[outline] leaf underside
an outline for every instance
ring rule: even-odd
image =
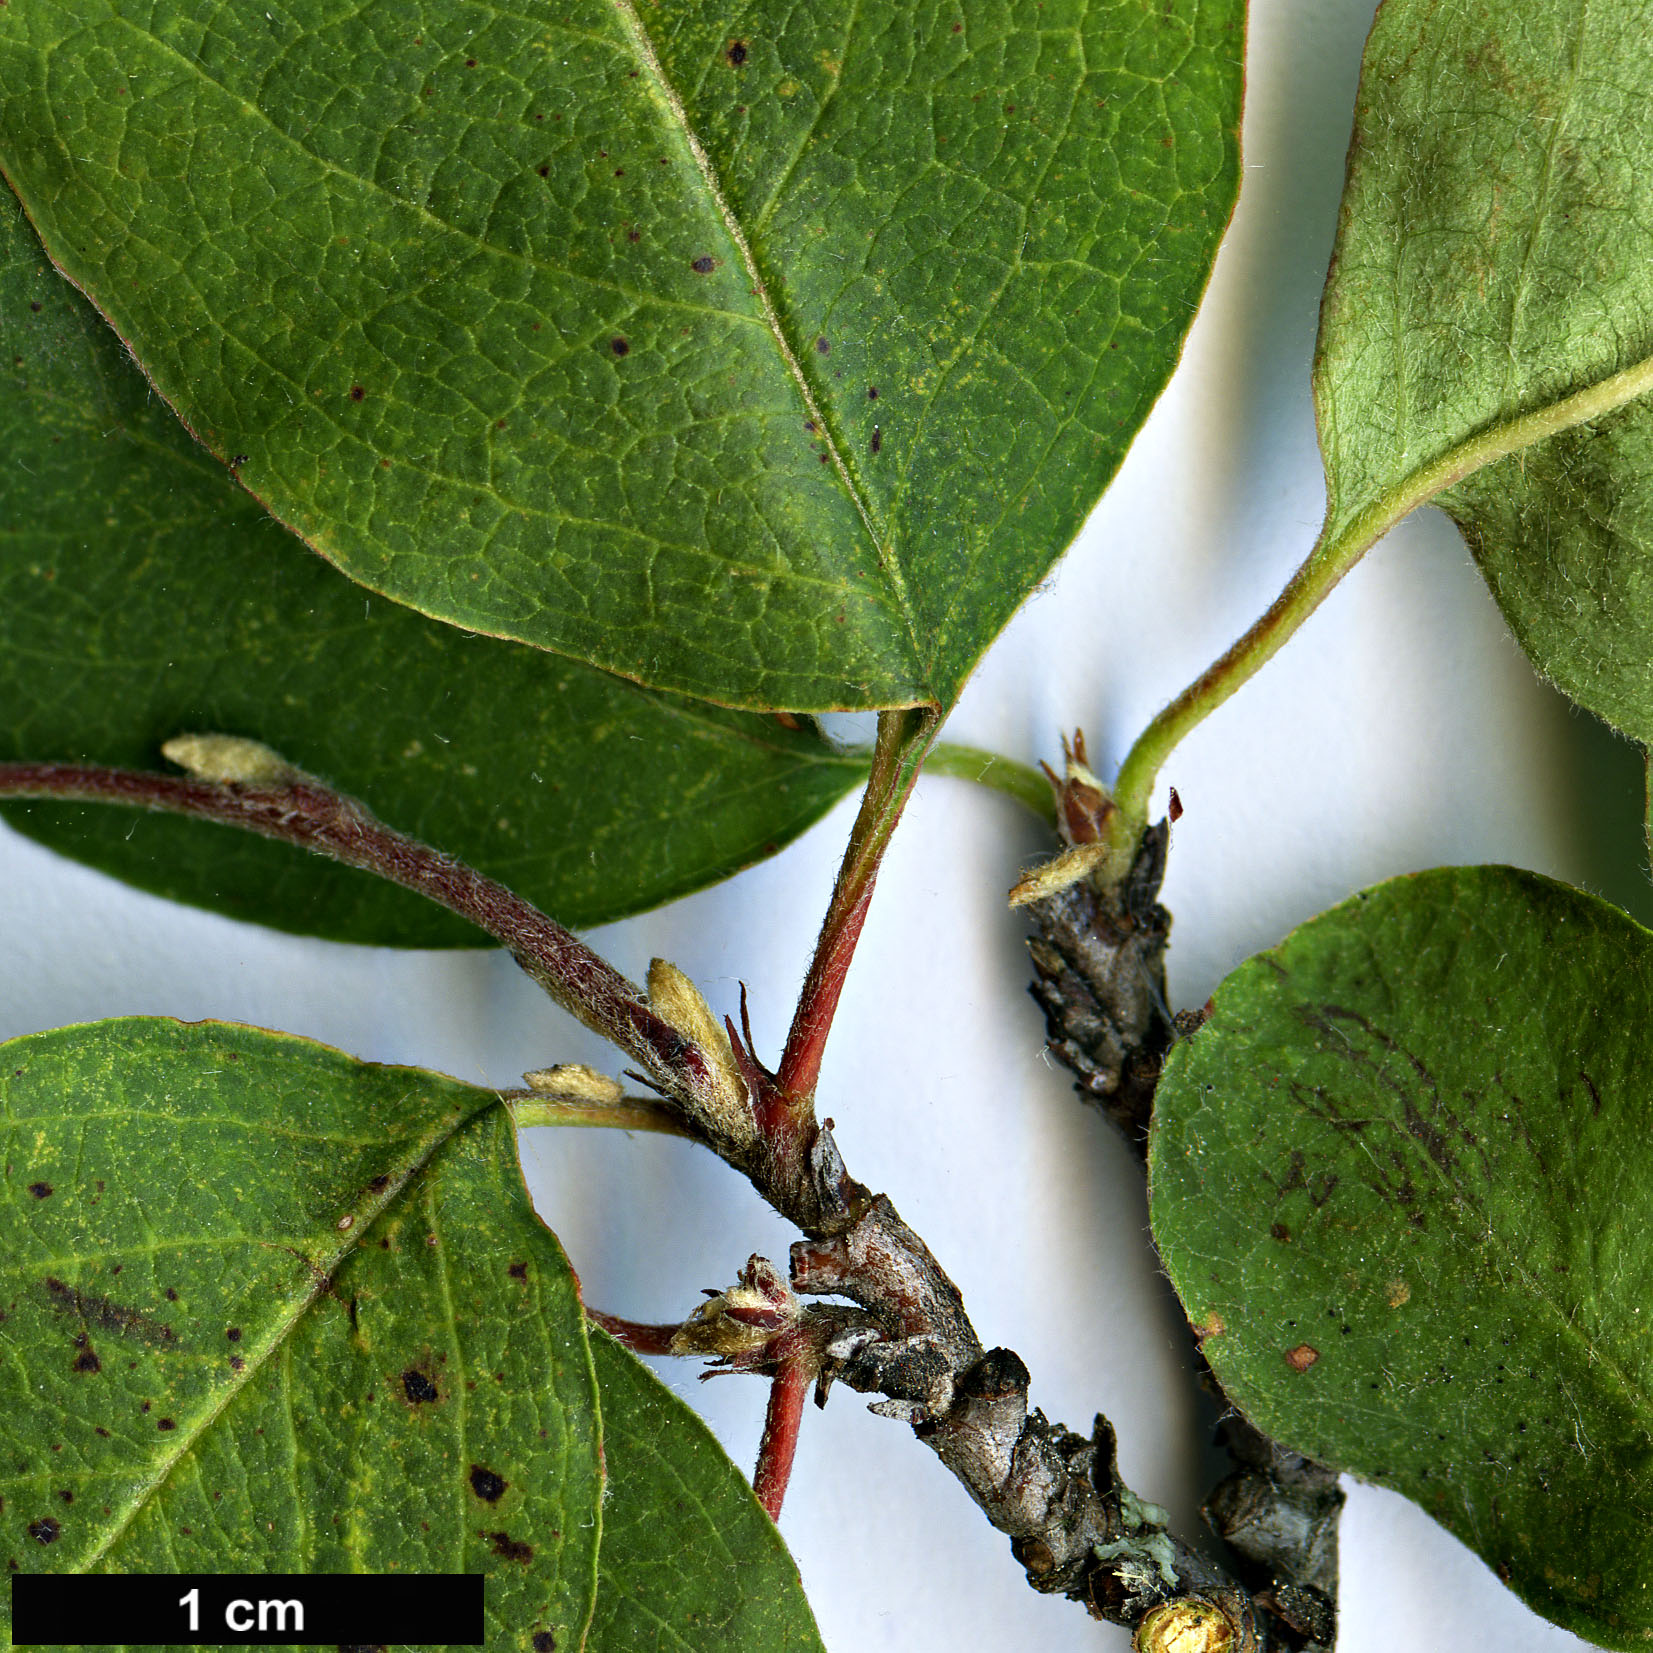
[[[838,755],[811,731],[656,693],[543,651],[463,634],[363,592],[286,534],[177,424],[108,329],[51,269],[14,205],[0,202],[0,447],[0,759],[86,761],[154,769],[165,739],[197,730],[253,735],[368,802],[384,819],[461,857],[575,926],[601,923],[700,888],[787,843],[860,780],[865,765]],[[33,838],[157,893],[284,929],[355,942],[415,946],[484,944],[480,933],[423,899],[362,873],[213,825],[104,807],[12,805],[6,818]]]
[[[1446,869],[1386,883],[1315,919],[1226,979],[1200,1032],[1176,1046],[1157,1094],[1150,1166],[1153,1230],[1162,1255],[1222,1386],[1265,1431],[1322,1461],[1404,1491],[1470,1545],[1536,1610],[1606,1647],[1640,1647],[1653,1637],[1653,1184],[1645,1148],[1653,1122],[1653,936],[1604,903],[1532,874],[1505,868]]]
[[[1242,0],[1055,0],[1026,13],[983,0],[928,7],[683,3],[666,10],[607,0],[517,8],[321,0],[204,10],[180,0],[34,0],[0,15],[0,159],[56,261],[108,314],[165,398],[253,493],[354,579],[423,612],[726,704],[812,709],[950,700],[981,650],[1076,532],[1173,366],[1236,192]]]
[[[131,1018],[24,1037],[0,1047],[0,1114],[7,1146],[0,1195],[0,1302],[9,1357],[0,1376],[0,1550],[13,1571],[485,1572],[489,1649],[513,1653],[548,1644],[598,1653],[821,1653],[793,1563],[748,1485],[692,1411],[604,1335],[587,1336],[577,1285],[559,1246],[528,1204],[509,1118],[496,1096],[419,1070],[365,1065],[312,1042],[235,1026]],[[9,1644],[9,1602],[0,1602],[0,1639]]]
[[[1439,5],[1437,0],[1385,0],[1367,46],[1338,241],[1325,295],[1315,389],[1334,528],[1391,493],[1430,461],[1653,357],[1653,101],[1647,97],[1653,17],[1650,0],[1551,0],[1516,6]],[[1644,744],[1653,737],[1653,414],[1645,398],[1598,422],[1549,439],[1488,467],[1438,500],[1460,526],[1511,628],[1537,667],[1574,698]]]

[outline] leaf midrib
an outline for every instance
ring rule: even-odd
[[[1500,418],[1378,492],[1362,509],[1340,516],[1334,481],[1328,471],[1329,496],[1326,529],[1292,584],[1313,595],[1308,607],[1316,606],[1336,583],[1374,544],[1406,517],[1487,467],[1577,427],[1613,413],[1653,391],[1653,353],[1629,366],[1591,381],[1578,390],[1513,416]]]
[[[856,510],[888,582],[916,662],[922,659],[915,615],[902,570],[877,511],[860,486],[835,431],[804,370],[801,359],[774,304],[751,245],[709,155],[689,119],[685,103],[667,75],[632,0],[611,0],[617,17],[652,88],[678,130],[729,237],[736,249],[783,365],[792,378],[825,447],[834,470]],[[847,60],[851,20],[843,51]],[[764,209],[766,213],[775,205],[773,198]]]
[[[221,1399],[192,1428],[181,1430],[174,1450],[158,1462],[152,1473],[135,1484],[126,1506],[97,1547],[78,1564],[81,1571],[89,1571],[109,1553],[175,1469],[275,1355],[286,1355],[294,1329],[328,1288],[341,1264],[352,1255],[386,1212],[441,1149],[493,1107],[503,1105],[500,1097],[492,1096],[471,1111],[443,1121],[446,1126],[384,1191],[377,1206],[353,1224],[344,1243],[325,1261],[305,1259],[310,1265],[310,1288],[277,1325],[276,1333],[256,1360],[248,1360],[243,1370],[224,1386]]]
[[[811,385],[771,297],[741,223],[730,204],[719,177],[630,0],[611,0],[620,28],[649,84],[675,125],[727,234],[736,248],[760,309],[760,317],[674,301],[659,295],[614,290],[638,302],[701,310],[727,320],[765,327],[815,426],[840,482],[859,517],[900,618],[914,667],[925,657],[919,641],[917,622],[903,571],[874,508],[861,487]],[[419,202],[392,195],[380,184],[341,167],[285,132],[259,107],[212,76],[200,62],[185,55],[176,45],[124,18],[116,18],[138,36],[168,53],[189,71],[262,122],[289,146],[334,176],[386,196],[391,203],[473,243],[481,252],[550,270],[541,260],[499,247],[437,217]],[[505,511],[527,510],[500,497],[490,484],[482,485]],[[237,343],[274,372],[281,371],[239,339]],[[838,592],[844,582],[817,578],[813,583]],[[446,480],[425,467],[418,467],[437,480]]]

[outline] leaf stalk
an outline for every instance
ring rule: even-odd
[[[813,1116],[813,1100],[826,1043],[883,858],[940,724],[936,710],[926,707],[881,712],[869,778],[798,1003],[775,1079],[795,1126],[801,1126]]]
[[[1189,732],[1219,707],[1279,651],[1369,549],[1405,517],[1476,472],[1530,446],[1605,415],[1653,390],[1653,356],[1562,399],[1476,434],[1415,471],[1341,524],[1330,514],[1313,548],[1274,603],[1228,651],[1169,703],[1142,731],[1119,768],[1112,794],[1119,810],[1109,829],[1109,857],[1101,872],[1103,880],[1116,880],[1128,870],[1146,824],[1151,793],[1164,760]]]

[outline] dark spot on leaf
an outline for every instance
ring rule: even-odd
[[[831,347],[829,341],[823,336],[819,336],[815,342],[815,348],[818,353],[824,355],[829,353]]]
[[[691,268],[697,273],[704,274],[711,273],[715,267],[715,261],[710,255],[703,255],[692,260]]]
[[[507,1482],[496,1473],[479,1465],[473,1465],[470,1470],[469,1479],[472,1490],[479,1498],[490,1504],[498,1501],[508,1486]]]
[[[733,66],[738,67],[747,60],[748,50],[744,42],[737,39],[731,42],[726,51],[727,60]],[[34,308],[39,309],[38,304]]]
[[[465,61],[465,66],[468,68],[473,68],[477,66],[478,60],[470,58]]]
[[[611,349],[616,356],[623,357],[629,353],[630,345],[624,337],[615,336],[611,341]]]
[[[879,393],[876,386],[868,386],[867,395],[869,400],[877,400]]]
[[[72,1361],[72,1370],[80,1373],[93,1374],[101,1372],[101,1359],[89,1345],[82,1348]]]
[[[1270,1231],[1271,1238],[1280,1242],[1288,1242],[1290,1238],[1290,1232],[1286,1224],[1277,1221],[1271,1224]]]
[[[234,1372],[239,1373],[244,1370],[246,1362],[243,1357],[233,1354],[230,1358],[230,1366]]]
[[[625,176],[625,171],[623,168],[615,169],[614,177],[621,178]]]
[[[42,304],[39,302],[31,302],[30,307],[31,311],[38,314],[42,309]]]
[[[54,1191],[52,1184],[42,1181],[38,1181],[29,1185],[28,1190],[36,1199],[43,1200],[51,1196]]]
[[[54,1277],[47,1277],[43,1283],[53,1306],[58,1312],[75,1314],[84,1322],[112,1331],[135,1334],[146,1339],[170,1340],[172,1336],[169,1326],[159,1326],[148,1316],[134,1309],[113,1303],[109,1299],[84,1292]],[[119,1272],[120,1264],[112,1272]]]
[[[225,1334],[228,1341],[237,1342],[241,1340],[242,1336],[242,1329],[236,1325],[228,1328]]]
[[[527,1266],[525,1262],[515,1261],[508,1266],[508,1275],[513,1279],[523,1280],[527,1279]]]
[[[364,399],[366,392],[363,386],[357,384],[352,386],[349,394],[352,400],[359,402]]]
[[[375,1194],[381,1193],[389,1187],[392,1179],[388,1174],[381,1174],[373,1179],[368,1185],[369,1192]],[[504,421],[499,421],[499,425],[503,427]]]
[[[61,1530],[60,1524],[53,1518],[46,1517],[30,1523],[27,1530],[32,1537],[42,1544],[50,1544],[60,1536]]]
[[[531,1642],[533,1653],[555,1653],[555,1635],[548,1630],[534,1633]]]
[[[164,1295],[168,1301],[178,1301],[178,1294],[175,1288],[165,1288]]]
[[[628,233],[628,241],[633,243],[638,242],[641,238],[641,232],[633,227]]]
[[[875,425],[872,434],[870,442],[870,449],[873,455],[880,453],[882,442],[881,428]]]
[[[164,1417],[157,1421],[157,1430],[164,1432],[170,1432],[176,1429],[176,1423],[171,1417]]]
[[[61,1489],[58,1495],[66,1504],[72,1504],[74,1500],[74,1492],[70,1489]]]
[[[1319,1351],[1311,1345],[1305,1343],[1296,1346],[1285,1352],[1285,1358],[1288,1365],[1297,1373],[1304,1373],[1320,1358]]]
[[[548,164],[540,166],[537,170],[540,177],[545,178],[549,176],[550,168]]]
[[[532,1546],[525,1542],[513,1539],[502,1530],[483,1534],[488,1540],[495,1554],[501,1558],[509,1561],[526,1563],[532,1559],[533,1553]]]
[[[415,1368],[410,1368],[401,1373],[401,1380],[406,1398],[410,1403],[419,1404],[434,1402],[440,1398],[438,1389],[429,1376]]]
[[[109,1432],[104,1426],[95,1426],[95,1433],[102,1438],[109,1439]]]
[[[231,462],[231,468],[238,468],[249,462],[250,456],[245,454],[237,454],[232,457]]]

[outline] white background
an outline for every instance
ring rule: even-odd
[[[1117,1424],[1127,1479],[1193,1531],[1209,1420],[1194,1397],[1181,1318],[1149,1250],[1140,1172],[1042,1055],[1040,1017],[1027,997],[1023,928],[1002,895],[1040,848],[1040,832],[1013,803],[959,781],[922,782],[886,867],[827,1060],[821,1094],[853,1173],[889,1193],[959,1282],[983,1340],[1016,1348],[1034,1373],[1034,1402],[1081,1430],[1100,1408]],[[1370,0],[1254,0],[1242,200],[1180,372],[1061,572],[1027,604],[968,690],[950,737],[1056,762],[1059,731],[1082,723],[1104,774],[1145,720],[1262,610],[1312,541],[1323,502],[1308,390],[1311,349]],[[1532,679],[1446,521],[1428,512],[1380,545],[1285,654],[1176,752],[1165,774],[1184,800],[1165,896],[1177,919],[1169,965],[1174,1004],[1199,1004],[1233,964],[1360,885],[1428,864],[1504,860],[1579,880],[1581,865],[1557,768],[1567,713]],[[372,1059],[421,1064],[501,1087],[551,1060],[618,1064],[496,955],[389,953],[295,940],[155,901],[0,832],[0,1035],[129,1012],[231,1018],[306,1033]],[[810,1413],[783,1522],[832,1653],[1125,1649],[1127,1636],[1028,1590],[1007,1549],[924,1447],[842,1391],[824,1414]],[[566,1243],[594,1304],[638,1319],[678,1318],[757,1250],[782,1260],[791,1236],[730,1172],[683,1143],[538,1130],[523,1153],[541,1210]],[[800,843],[737,881],[592,938],[635,979],[658,953],[686,968],[722,1013],[748,982],[760,1053],[774,1061],[854,807],[847,802]],[[1352,1484],[1343,1534],[1344,1653],[1486,1645],[1517,1653],[1584,1645],[1530,1616],[1479,1561],[1398,1496]],[[666,1372],[749,1468],[762,1415],[763,1386],[731,1378],[701,1387],[681,1363]]]

